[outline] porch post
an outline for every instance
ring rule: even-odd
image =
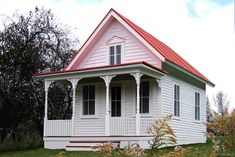
[[[76,135],[75,134],[75,112],[76,98],[76,88],[77,84],[80,79],[81,78],[78,78],[74,79],[76,78],[68,80],[72,83],[73,95],[72,111],[72,124],[71,128],[72,132],[72,136]]]
[[[136,93],[137,91],[136,96],[136,135],[140,135],[140,80],[143,74],[142,74],[138,72],[133,74],[132,75],[131,73],[132,77],[133,75],[136,81]]]
[[[106,91],[106,105],[105,120],[105,134],[106,136],[110,136],[110,114],[109,99],[109,91],[110,83],[113,77],[115,77],[115,75],[110,76],[108,75],[107,75],[103,77],[99,77],[101,78],[105,81]]]
[[[48,118],[48,90],[50,85],[52,81],[45,80],[45,101],[44,116],[44,136],[46,136],[46,126],[48,125],[46,125]]]

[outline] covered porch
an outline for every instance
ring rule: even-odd
[[[44,138],[49,137],[82,137],[91,136],[98,137],[96,136],[114,137],[125,136],[134,137],[148,136],[147,132],[147,128],[155,119],[161,117],[160,113],[161,107],[160,103],[161,97],[161,78],[166,73],[144,62],[139,63],[125,64],[92,68],[82,69],[74,71],[62,71],[54,73],[48,73],[44,75],[40,75],[40,77],[44,77],[45,81],[45,106],[44,129]],[[59,81],[61,80],[68,80],[72,85],[73,92],[72,111],[72,118],[64,120],[48,120],[48,91],[51,83],[55,81]],[[90,85],[94,85],[95,91],[94,100],[90,99],[88,105],[90,109],[84,107],[86,96],[85,97],[86,87],[91,89]],[[141,93],[141,82],[144,81],[149,82],[148,86],[149,90],[149,94],[146,96]],[[143,107],[144,102],[140,102],[147,100],[143,97],[148,97],[149,106],[144,108]]]

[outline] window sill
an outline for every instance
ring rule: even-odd
[[[194,120],[193,123],[197,124],[201,124],[203,123],[199,120]]]
[[[153,118],[153,115],[151,114],[145,114],[141,113],[143,114],[140,113],[140,118]],[[132,118],[136,118],[136,115],[132,115]]]
[[[84,115],[80,116],[80,119],[98,119],[98,116],[96,115]]]
[[[154,117],[150,114],[140,114],[140,117],[143,118],[151,118]]]
[[[182,119],[180,117],[174,116],[173,115],[172,120],[176,120],[180,121]]]

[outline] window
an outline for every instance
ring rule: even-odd
[[[121,87],[119,86],[115,87],[111,87],[111,116],[114,117],[120,117],[121,115]]]
[[[195,120],[200,120],[200,93],[196,92],[195,93]]]
[[[85,85],[87,86],[83,86],[83,115],[95,115],[95,86],[93,85]]]
[[[114,46],[110,46],[109,49],[110,63],[110,65],[119,64],[121,64],[121,45],[118,45]]]
[[[179,85],[174,85],[174,116],[175,116],[179,117],[180,115],[180,90]]]
[[[140,113],[149,113],[149,82],[147,81],[143,81],[145,82],[141,82],[140,85]]]

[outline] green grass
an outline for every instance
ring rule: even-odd
[[[62,151],[63,150],[49,150],[41,148],[36,148],[34,149],[17,151],[13,151],[0,153],[0,157],[56,157],[58,153]],[[190,153],[189,153],[187,157],[207,157],[210,155],[212,146],[212,142],[210,141],[206,142],[208,143],[202,144],[200,144],[186,145],[182,147],[192,147],[192,149]],[[97,152],[65,152],[64,156],[69,157],[100,157],[103,155],[101,155]],[[168,152],[173,150],[172,146],[171,148],[166,148],[155,150],[149,150],[145,152],[148,154],[154,154],[151,156],[158,157],[161,155],[168,153]],[[230,148],[224,152],[220,152],[217,157],[221,156],[219,157],[235,157],[235,148]],[[225,138],[221,138],[222,141],[227,141],[229,140],[235,142],[235,137],[227,137]]]

